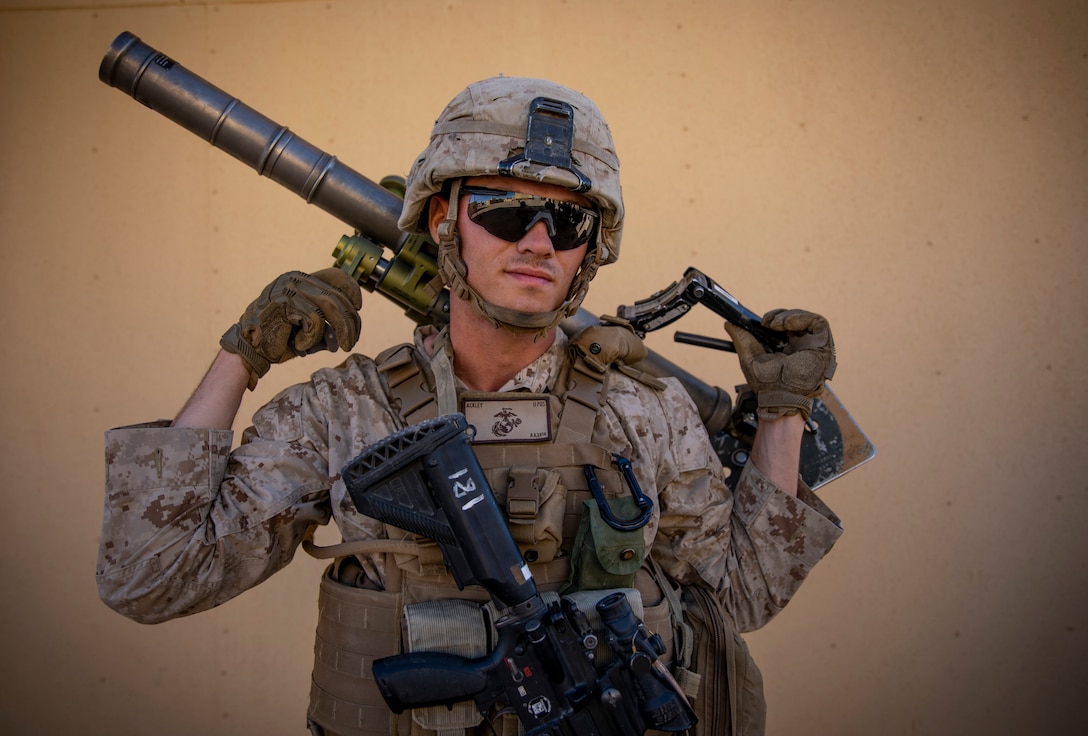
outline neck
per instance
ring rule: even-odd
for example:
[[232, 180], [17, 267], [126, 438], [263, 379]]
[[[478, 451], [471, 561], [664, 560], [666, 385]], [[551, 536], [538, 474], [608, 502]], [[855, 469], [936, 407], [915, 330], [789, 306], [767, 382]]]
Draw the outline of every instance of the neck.
[[537, 338], [536, 333], [515, 333], [500, 327], [496, 327], [475, 312], [471, 306], [460, 300], [451, 303], [449, 336], [454, 355], [454, 372], [470, 389], [480, 391], [496, 391], [521, 370], [545, 353], [554, 344], [556, 328], [552, 328], [544, 336]]

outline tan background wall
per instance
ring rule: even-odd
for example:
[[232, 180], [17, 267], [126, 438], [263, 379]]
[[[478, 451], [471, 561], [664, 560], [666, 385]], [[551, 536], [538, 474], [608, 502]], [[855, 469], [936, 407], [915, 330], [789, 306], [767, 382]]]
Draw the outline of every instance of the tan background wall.
[[[96, 79], [98, 62], [114, 35], [126, 29], [375, 179], [407, 169], [443, 104], [468, 82], [497, 72], [552, 77], [595, 97], [610, 119], [621, 153], [629, 215], [622, 261], [600, 274], [587, 305], [600, 313], [649, 295], [696, 264], [752, 307], [803, 306], [830, 316], [841, 351], [835, 388], [880, 450], [877, 460], [826, 488], [824, 496], [846, 522], [847, 534], [786, 612], [750, 642], [767, 678], [771, 734], [971, 734], [1068, 733], [1080, 728], [1088, 637], [1086, 594], [1085, 311], [1088, 168], [1088, 6], [1075, 0], [925, 0], [585, 2], [101, 2], [0, 2], [0, 85], [3, 381], [0, 421], [3, 494], [0, 730], [11, 733], [153, 734], [302, 733], [320, 564], [301, 555], [285, 573], [216, 611], [150, 628], [128, 622], [100, 605], [93, 578], [102, 499], [102, 430], [174, 414], [214, 354], [218, 336], [264, 284], [283, 270], [321, 268], [345, 227]], [[652, 344], [702, 377], [728, 387], [740, 379], [731, 357], [672, 344], [666, 333]], [[409, 323], [375, 295], [366, 301], [362, 351], [372, 353], [408, 335]], [[277, 369], [245, 404], [237, 429], [277, 389], [336, 359], [326, 354]], [[717, 320], [701, 314], [679, 328], [721, 335]]]

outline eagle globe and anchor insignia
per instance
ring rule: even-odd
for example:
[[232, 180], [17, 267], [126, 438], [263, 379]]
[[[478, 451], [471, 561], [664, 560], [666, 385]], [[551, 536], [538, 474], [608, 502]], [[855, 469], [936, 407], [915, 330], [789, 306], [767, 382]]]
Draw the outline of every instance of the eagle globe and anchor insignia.
[[522, 424], [522, 419], [511, 409], [507, 407], [503, 407], [495, 416], [497, 420], [492, 426], [492, 434], [496, 436], [505, 438], [517, 427]]

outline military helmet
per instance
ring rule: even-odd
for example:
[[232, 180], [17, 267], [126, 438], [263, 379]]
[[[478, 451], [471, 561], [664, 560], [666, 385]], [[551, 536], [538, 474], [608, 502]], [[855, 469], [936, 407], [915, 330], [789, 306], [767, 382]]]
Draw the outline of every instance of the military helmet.
[[427, 234], [427, 205], [431, 196], [442, 192], [449, 181], [475, 176], [497, 175], [556, 185], [582, 194], [591, 201], [600, 214], [598, 233], [563, 305], [554, 313], [533, 316], [512, 312], [487, 303], [467, 285], [464, 266], [454, 234], [439, 242], [439, 265], [444, 281], [458, 297], [471, 300], [482, 313], [497, 324], [518, 331], [538, 331], [552, 326], [578, 308], [598, 267], [618, 259], [624, 214], [618, 160], [609, 128], [596, 105], [584, 95], [547, 80], [498, 76], [471, 84], [450, 102], [433, 127], [429, 145], [417, 158], [409, 173], [399, 227], [408, 232]]
[[[597, 247], [599, 264], [611, 263], [618, 258], [624, 213], [619, 176], [619, 162], [608, 125], [593, 100], [566, 87], [546, 80], [498, 76], [471, 84], [451, 101], [435, 123], [429, 144], [414, 163], [408, 177], [406, 195], [399, 226], [406, 232], [426, 233], [426, 205], [430, 196], [441, 191], [444, 181], [455, 178], [490, 175], [506, 175], [580, 191], [597, 206], [601, 219]], [[572, 108], [574, 137], [567, 163], [533, 155], [534, 141], [526, 148], [531, 104], [539, 98], [564, 103]], [[548, 108], [540, 114], [554, 120]], [[546, 136], [553, 126], [542, 126]]]

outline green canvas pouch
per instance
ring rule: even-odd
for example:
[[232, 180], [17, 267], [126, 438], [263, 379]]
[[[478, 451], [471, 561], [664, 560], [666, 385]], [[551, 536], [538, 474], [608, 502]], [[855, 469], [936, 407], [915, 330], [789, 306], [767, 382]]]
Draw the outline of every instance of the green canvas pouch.
[[[623, 531], [615, 529], [605, 522], [595, 501], [590, 499], [583, 502], [583, 512], [572, 551], [571, 576], [563, 591], [590, 590], [633, 587], [634, 576], [641, 566], [646, 553], [645, 541], [642, 530]], [[630, 518], [638, 514], [639, 510], [634, 498], [627, 496], [607, 501], [613, 515], [619, 518]]]

